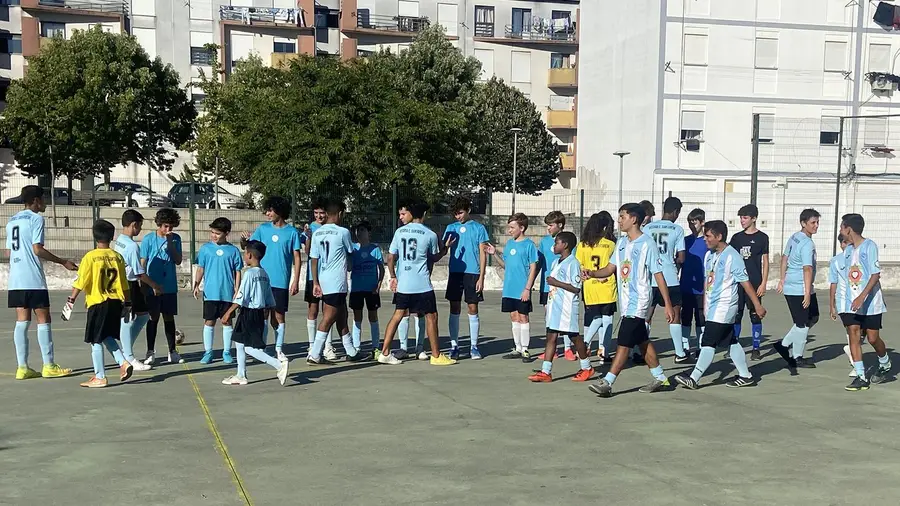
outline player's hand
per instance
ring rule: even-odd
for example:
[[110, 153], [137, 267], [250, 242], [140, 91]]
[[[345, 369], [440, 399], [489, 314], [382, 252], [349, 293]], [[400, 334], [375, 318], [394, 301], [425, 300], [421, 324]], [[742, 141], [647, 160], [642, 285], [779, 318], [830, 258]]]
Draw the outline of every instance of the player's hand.
[[199, 286], [200, 285], [195, 285], [193, 289], [193, 296], [195, 300], [199, 300], [200, 291]]
[[159, 296], [162, 295], [163, 291], [162, 287], [158, 285], [154, 285], [152, 288], [153, 293], [155, 296]]
[[851, 304], [851, 310], [854, 312], [858, 311], [861, 307], [865, 301], [865, 297], [863, 295], [859, 295], [861, 296], [856, 297]]
[[295, 280], [291, 283], [290, 288], [290, 295], [293, 296], [298, 294], [299, 292], [299, 280]]
[[397, 278], [391, 278], [389, 282], [390, 288], [391, 291], [395, 293], [397, 292], [398, 281]]
[[832, 305], [830, 308], [830, 316], [833, 322], [837, 320], [837, 314], [835, 306]]
[[241, 239], [245, 240], [249, 240], [251, 236], [250, 232], [245, 231], [241, 233]]
[[483, 291], [484, 281], [483, 277], [478, 277], [480, 278], [476, 281], [475, 288], [476, 293], [479, 293]]
[[766, 309], [760, 304], [760, 305], [756, 306], [755, 310], [757, 314], [757, 315], [760, 319], [764, 318], [767, 313]]
[[809, 307], [811, 298], [809, 294], [805, 294], [803, 297], [802, 303], [802, 307], [805, 309]]
[[666, 319], [667, 323], [671, 324], [675, 322], [676, 320], [676, 314], [673, 306], [670, 305], [666, 305], [665, 308]]
[[485, 247], [485, 250], [488, 255], [493, 255], [497, 253], [497, 249], [496, 248], [493, 244], [487, 243]]
[[229, 325], [231, 320], [232, 312], [232, 311], [228, 310], [230, 311], [226, 311], [226, 313], [222, 315], [221, 320], [222, 324], [225, 325]]
[[762, 298], [765, 294], [766, 292], [766, 288], [765, 283], [761, 283], [761, 284], [758, 288], [756, 294], [758, 298]]
[[77, 271], [78, 267], [74, 262], [70, 260], [66, 260], [63, 264], [64, 268], [70, 271]]
[[382, 283], [378, 283], [373, 289], [372, 292], [373, 294], [377, 294], [380, 292], [381, 284]]
[[456, 241], [456, 237], [451, 235], [452, 236], [448, 236], [444, 244], [445, 248], [449, 249]]
[[314, 283], [313, 289], [313, 293], [314, 297], [319, 298], [323, 297], [322, 296], [322, 291], [321, 287], [318, 283]]
[[783, 294], [784, 284], [784, 280], [780, 280], [778, 283], [778, 284], [776, 289], [779, 294]]
[[524, 289], [520, 297], [520, 300], [524, 302], [528, 302], [530, 299], [531, 290], [527, 289]]
[[123, 317], [125, 324], [129, 323], [133, 318], [133, 307], [131, 302], [126, 302], [123, 307]]
[[311, 231], [310, 227], [308, 223], [305, 223], [303, 226], [303, 231], [309, 238]]

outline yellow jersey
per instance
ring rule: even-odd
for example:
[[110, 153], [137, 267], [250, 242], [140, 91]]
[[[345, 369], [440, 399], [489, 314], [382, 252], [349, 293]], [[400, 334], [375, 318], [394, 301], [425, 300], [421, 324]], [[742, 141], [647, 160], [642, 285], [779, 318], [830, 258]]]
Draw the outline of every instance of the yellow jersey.
[[90, 307], [111, 299], [126, 301], [129, 289], [123, 257], [117, 252], [112, 249], [94, 249], [86, 254], [79, 265], [77, 277], [72, 287], [84, 291], [86, 307]]
[[[616, 243], [603, 237], [593, 248], [584, 243], [580, 243], [576, 250], [576, 257], [584, 270], [598, 270], [608, 265]], [[617, 288], [615, 275], [603, 280], [593, 278], [583, 281], [583, 300], [586, 305], [606, 304], [617, 301]]]

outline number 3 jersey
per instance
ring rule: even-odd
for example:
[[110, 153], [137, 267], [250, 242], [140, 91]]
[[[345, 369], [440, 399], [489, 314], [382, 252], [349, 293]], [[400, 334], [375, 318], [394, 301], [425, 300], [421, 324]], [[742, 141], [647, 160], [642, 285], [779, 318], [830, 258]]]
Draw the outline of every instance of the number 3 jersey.
[[6, 227], [6, 246], [10, 253], [10, 271], [8, 283], [8, 290], [47, 290], [45, 275], [40, 260], [34, 253], [32, 245], [44, 243], [44, 217], [27, 209], [17, 213], [11, 218]]
[[101, 249], [97, 248], [87, 253], [83, 258], [79, 266], [77, 277], [72, 287], [84, 292], [86, 307], [90, 307], [111, 299], [125, 301], [129, 290], [124, 259], [120, 254], [111, 249]]
[[389, 253], [398, 256], [396, 274], [398, 281], [397, 292], [404, 294], [413, 294], [431, 292], [433, 288], [430, 276], [429, 257], [438, 253], [437, 238], [436, 234], [427, 227], [419, 223], [410, 223], [398, 229], [395, 233], [389, 248]]
[[[607, 266], [615, 248], [615, 243], [609, 239], [603, 238], [595, 246], [589, 246], [583, 242], [579, 243], [575, 255], [584, 270], [598, 270]], [[617, 298], [617, 290], [616, 279], [614, 275], [604, 279], [591, 278], [584, 281], [583, 287], [584, 303], [588, 305], [606, 304], [616, 302]]]
[[[684, 229], [679, 225], [667, 220], [658, 220], [649, 223], [642, 228], [643, 232], [651, 236], [657, 246], [660, 259], [662, 263], [662, 270], [667, 286], [672, 287], [679, 285], [678, 271], [675, 261], [678, 252], [685, 251]], [[657, 287], [657, 283], [654, 277], [651, 282], [653, 287]]]

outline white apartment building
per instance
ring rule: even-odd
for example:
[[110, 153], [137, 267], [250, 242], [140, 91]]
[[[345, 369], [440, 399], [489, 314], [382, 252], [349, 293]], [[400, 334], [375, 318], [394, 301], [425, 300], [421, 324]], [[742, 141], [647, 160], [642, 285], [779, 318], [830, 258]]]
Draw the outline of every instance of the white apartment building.
[[[797, 229], [797, 216], [802, 208], [815, 207], [823, 214], [818, 242], [821, 260], [831, 254], [835, 213], [859, 212], [868, 218], [867, 233], [880, 242], [887, 258], [900, 261], [900, 240], [890, 231], [893, 218], [900, 210], [896, 197], [900, 188], [892, 175], [900, 172], [891, 150], [900, 148], [900, 117], [845, 121], [842, 157], [842, 174], [855, 167], [855, 177], [842, 184], [839, 206], [835, 207], [835, 173], [838, 163], [839, 116], [900, 114], [896, 85], [880, 83], [874, 91], [866, 75], [873, 72], [899, 73], [900, 32], [873, 22], [879, 2], [836, 0], [631, 0], [627, 2], [600, 1], [581, 4], [581, 20], [589, 29], [580, 34], [578, 130], [583, 141], [577, 145], [577, 179], [579, 187], [617, 193], [620, 183], [627, 195], [642, 192], [659, 206], [668, 192], [681, 197], [687, 207], [704, 207], [708, 219], [721, 218], [736, 228], [736, 210], [748, 202], [752, 147], [752, 116], [760, 113], [759, 179], [760, 221], [773, 238], [773, 250], [781, 249], [778, 242]], [[620, 182], [618, 151], [631, 152], [624, 159], [624, 176]]]

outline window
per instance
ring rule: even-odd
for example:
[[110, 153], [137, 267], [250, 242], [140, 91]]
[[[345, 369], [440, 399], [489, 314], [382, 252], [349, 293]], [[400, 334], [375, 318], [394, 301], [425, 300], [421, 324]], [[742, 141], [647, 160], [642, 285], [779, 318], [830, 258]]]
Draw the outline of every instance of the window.
[[772, 35], [757, 35], [756, 42], [755, 69], [777, 69], [778, 45], [778, 40], [776, 36]]
[[869, 45], [869, 49], [868, 72], [876, 72], [889, 73], [891, 66], [891, 44], [873, 44], [875, 43]]
[[839, 142], [840, 118], [831, 116], [824, 116], [821, 118], [820, 139], [820, 145], [838, 145]]
[[279, 42], [274, 42], [273, 52], [278, 53], [296, 53], [296, 43], [292, 42]]
[[476, 48], [474, 51], [474, 56], [481, 62], [482, 66], [481, 73], [478, 79], [482, 81], [488, 80], [494, 76], [494, 51], [491, 49], [480, 49]]
[[[333, 10], [326, 8], [316, 8], [314, 21], [316, 30], [316, 42], [327, 43], [329, 42], [329, 29], [338, 28], [339, 24], [339, 11]], [[289, 51], [280, 51], [284, 53]]]
[[847, 42], [841, 41], [825, 41], [825, 53], [824, 70], [827, 72], [843, 72], [847, 70]]
[[531, 9], [513, 8], [512, 11], [512, 35], [520, 35], [523, 33], [530, 33], [532, 21]]
[[0, 54], [22, 54], [22, 48], [21, 35], [15, 35], [7, 33], [0, 33]]
[[887, 118], [866, 118], [862, 125], [864, 133], [864, 146], [883, 146], [885, 145], [887, 130]]
[[684, 48], [685, 52], [684, 61], [685, 65], [707, 65], [708, 51], [708, 36], [704, 34], [685, 34], [684, 39]]
[[494, 37], [494, 7], [490, 6], [475, 6], [475, 37]]
[[66, 34], [66, 26], [64, 23], [52, 22], [41, 22], [41, 37], [56, 37], [65, 38]]
[[759, 113], [759, 130], [758, 139], [761, 144], [770, 144], [774, 142], [775, 120], [774, 114], [768, 113]]
[[367, 8], [361, 8], [357, 10], [357, 26], [363, 28], [372, 28], [370, 24], [370, 10]]
[[686, 151], [696, 152], [700, 151], [700, 145], [703, 138], [704, 119], [705, 113], [702, 111], [682, 111], [682, 122], [680, 136], [681, 144]]
[[516, 83], [531, 83], [531, 52], [525, 51], [512, 51], [511, 56], [511, 82]]
[[213, 54], [204, 47], [191, 46], [190, 51], [191, 65], [199, 65], [208, 66], [212, 64]]
[[20, 0], [0, 0], [0, 5], [13, 6], [21, 5], [20, 4]]
[[551, 19], [565, 19], [571, 21], [571, 12], [569, 11], [563, 11], [553, 10], [551, 13]]
[[438, 3], [438, 23], [445, 28], [447, 35], [452, 36], [456, 36], [458, 32], [458, 7], [456, 4]]

